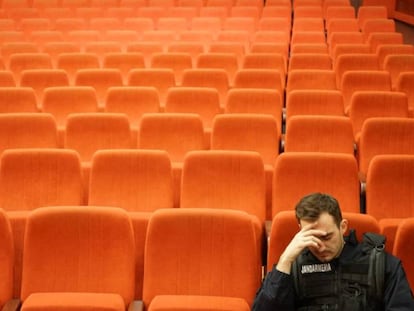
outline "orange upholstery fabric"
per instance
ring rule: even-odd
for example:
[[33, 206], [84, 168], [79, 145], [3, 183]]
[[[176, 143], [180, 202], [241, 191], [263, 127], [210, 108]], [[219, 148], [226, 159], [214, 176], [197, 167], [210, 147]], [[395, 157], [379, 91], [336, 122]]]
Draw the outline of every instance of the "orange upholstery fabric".
[[[247, 305], [251, 305], [256, 291], [260, 283], [260, 265], [256, 253], [256, 243], [254, 229], [250, 217], [242, 211], [209, 209], [163, 209], [155, 212], [148, 225], [147, 245], [145, 255], [144, 282], [144, 302], [149, 311], [153, 302], [157, 306], [169, 306], [171, 299], [168, 295], [174, 295], [174, 305], [188, 307], [187, 302], [197, 302], [197, 305], [192, 306], [192, 310], [222, 310], [220, 301], [232, 307], [228, 310], [245, 310]], [[187, 295], [199, 297], [188, 297]]]
[[404, 268], [411, 288], [414, 288], [414, 264], [412, 260], [412, 255], [413, 239], [412, 239], [414, 232], [414, 218], [411, 217], [404, 220], [399, 224], [396, 236], [395, 244], [392, 252], [396, 256], [401, 259]]
[[7, 149], [24, 148], [58, 148], [57, 135], [57, 126], [55, 120], [50, 114], [42, 113], [6, 113], [0, 115], [0, 153]]
[[343, 76], [340, 88], [342, 92], [344, 99], [344, 105], [345, 111], [350, 104], [353, 94], [357, 91], [391, 91], [391, 78], [389, 73], [385, 71], [375, 70], [354, 70], [346, 71]]
[[290, 118], [286, 126], [286, 131], [284, 148], [285, 152], [290, 152], [294, 151], [299, 152], [334, 152], [354, 154], [354, 141], [351, 122], [348, 118], [341, 116], [320, 116], [314, 115], [312, 116], [294, 116]]
[[154, 311], [188, 311], [192, 310], [203, 311], [217, 310], [219, 311], [223, 310], [230, 311], [246, 311], [250, 310], [250, 308], [246, 301], [240, 298], [234, 298], [211, 296], [207, 298], [205, 296], [187, 295], [181, 295], [178, 297], [174, 295], [159, 295], [154, 298], [151, 303], [149, 310]]
[[21, 112], [37, 112], [38, 110], [36, 98], [36, 94], [32, 88], [28, 87], [0, 87], [0, 113], [8, 112], [6, 113]]
[[277, 127], [277, 123], [273, 116], [256, 114], [226, 114], [215, 117], [213, 125], [211, 147], [211, 149], [256, 151], [260, 154], [265, 164], [269, 164], [273, 166], [273, 164], [279, 152], [279, 146], [280, 134]]
[[384, 117], [382, 118], [371, 118], [365, 121], [361, 131], [361, 135], [358, 148], [359, 152], [359, 169], [362, 174], [367, 174], [370, 162], [376, 155], [383, 154], [414, 154], [414, 121], [410, 118], [398, 118]]
[[12, 230], [9, 219], [6, 213], [3, 209], [0, 209], [0, 279], [2, 280], [0, 284], [0, 307], [2, 307], [7, 301], [13, 297], [14, 267], [14, 245], [12, 233]]
[[[112, 306], [113, 310], [125, 310], [125, 306], [133, 300], [134, 292], [134, 238], [132, 224], [126, 212], [118, 208], [70, 206], [39, 208], [31, 213], [27, 221], [24, 250], [21, 300], [23, 300], [23, 310], [32, 310], [32, 304], [36, 310], [49, 301], [54, 305], [58, 301], [68, 307], [80, 305], [86, 306], [93, 304], [101, 307], [107, 303]], [[73, 293], [86, 293], [79, 297]]]
[[399, 224], [403, 218], [414, 217], [413, 198], [412, 200], [411, 190], [413, 186], [414, 174], [414, 155], [395, 154], [391, 155], [378, 155], [373, 157], [368, 168], [366, 183], [366, 212], [378, 219], [383, 233], [387, 233], [387, 242], [386, 246], [388, 250], [392, 251], [396, 231]]
[[0, 206], [6, 210], [10, 211], [17, 210], [30, 210], [38, 207], [50, 205], [82, 204], [82, 188], [79, 156], [72, 150], [46, 149], [17, 149], [4, 151], [1, 159], [0, 182]]
[[129, 121], [126, 115], [117, 113], [107, 113], [103, 114], [99, 113], [73, 113], [68, 116], [66, 126], [64, 145], [65, 148], [73, 149], [79, 152], [82, 161], [85, 162], [91, 161], [94, 151], [101, 149], [123, 149], [132, 147]]
[[344, 115], [343, 98], [341, 92], [337, 90], [314, 90], [308, 89], [306, 90], [294, 90], [290, 91], [287, 97], [286, 108], [286, 123], [292, 116], [299, 115], [333, 115], [342, 116]]
[[265, 178], [263, 161], [258, 153], [246, 151], [225, 151], [215, 150], [213, 151], [195, 151], [188, 153], [185, 159], [183, 170], [180, 207], [187, 208], [195, 207], [202, 208], [234, 209], [248, 212], [249, 214], [257, 216], [262, 222], [265, 218]]
[[172, 171], [170, 159], [166, 151], [154, 150], [102, 150], [95, 153], [92, 162], [90, 181], [88, 205], [105, 205], [121, 207], [129, 211], [140, 211], [151, 212], [160, 208], [173, 208], [173, 202]]
[[234, 113], [238, 114], [243, 113], [249, 113], [268, 114], [274, 117], [278, 124], [279, 133], [282, 133], [282, 110], [283, 104], [281, 95], [277, 90], [265, 89], [233, 88], [228, 91], [225, 106], [225, 113]]
[[358, 91], [353, 94], [349, 108], [349, 116], [352, 122], [353, 131], [356, 139], [359, 135], [365, 120], [371, 117], [408, 117], [409, 113], [407, 96], [403, 93], [399, 92], [383, 91]]
[[317, 153], [313, 152], [287, 152], [279, 155], [276, 161], [273, 184], [273, 218], [279, 211], [292, 209], [301, 197], [312, 192], [323, 192], [328, 193], [336, 197], [343, 211], [348, 212], [360, 212], [360, 185], [358, 177], [358, 168], [356, 160], [353, 155], [348, 154], [321, 152]]

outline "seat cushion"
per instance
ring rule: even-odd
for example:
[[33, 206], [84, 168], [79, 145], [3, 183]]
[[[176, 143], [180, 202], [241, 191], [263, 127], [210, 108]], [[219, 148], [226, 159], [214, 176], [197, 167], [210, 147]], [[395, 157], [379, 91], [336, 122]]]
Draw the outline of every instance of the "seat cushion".
[[150, 304], [148, 311], [183, 311], [187, 310], [198, 311], [249, 311], [250, 307], [244, 299], [238, 298], [228, 297], [206, 296], [180, 295], [159, 295], [154, 298]]
[[49, 311], [75, 311], [73, 310], [80, 311], [124, 311], [126, 308], [123, 300], [121, 296], [117, 294], [107, 293], [37, 293], [31, 294], [23, 303], [21, 311], [32, 311], [36, 310]]

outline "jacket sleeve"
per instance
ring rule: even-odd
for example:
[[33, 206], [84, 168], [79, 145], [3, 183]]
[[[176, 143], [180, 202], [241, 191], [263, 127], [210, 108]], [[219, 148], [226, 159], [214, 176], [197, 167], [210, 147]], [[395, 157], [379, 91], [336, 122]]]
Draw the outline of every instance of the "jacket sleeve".
[[413, 295], [404, 270], [400, 260], [393, 256], [389, 255], [388, 254], [387, 259], [385, 281], [384, 304], [385, 306], [384, 311], [410, 311], [414, 310], [414, 300]]
[[258, 291], [253, 304], [252, 311], [275, 311], [280, 310], [287, 311], [291, 311], [295, 310], [294, 306], [295, 296], [293, 287], [293, 283], [292, 276], [281, 272], [273, 268], [267, 275], [264, 280], [261, 287]]

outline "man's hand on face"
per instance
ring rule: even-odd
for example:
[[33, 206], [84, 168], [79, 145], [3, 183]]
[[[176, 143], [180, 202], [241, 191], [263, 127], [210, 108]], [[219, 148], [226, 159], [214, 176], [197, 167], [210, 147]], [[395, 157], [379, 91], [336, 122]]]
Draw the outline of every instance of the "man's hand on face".
[[287, 274], [290, 274], [292, 264], [299, 255], [304, 249], [308, 247], [323, 251], [325, 247], [324, 243], [322, 241], [327, 232], [321, 230], [315, 229], [317, 225], [317, 222], [304, 225], [291, 241], [282, 254], [276, 267], [276, 269]]

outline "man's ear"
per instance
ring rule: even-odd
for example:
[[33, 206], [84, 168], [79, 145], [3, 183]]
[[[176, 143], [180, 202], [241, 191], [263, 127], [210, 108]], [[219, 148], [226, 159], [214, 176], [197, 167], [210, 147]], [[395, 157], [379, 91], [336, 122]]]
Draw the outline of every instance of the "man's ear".
[[345, 234], [348, 228], [348, 220], [346, 219], [342, 219], [341, 223], [340, 224], [340, 230], [343, 236]]

